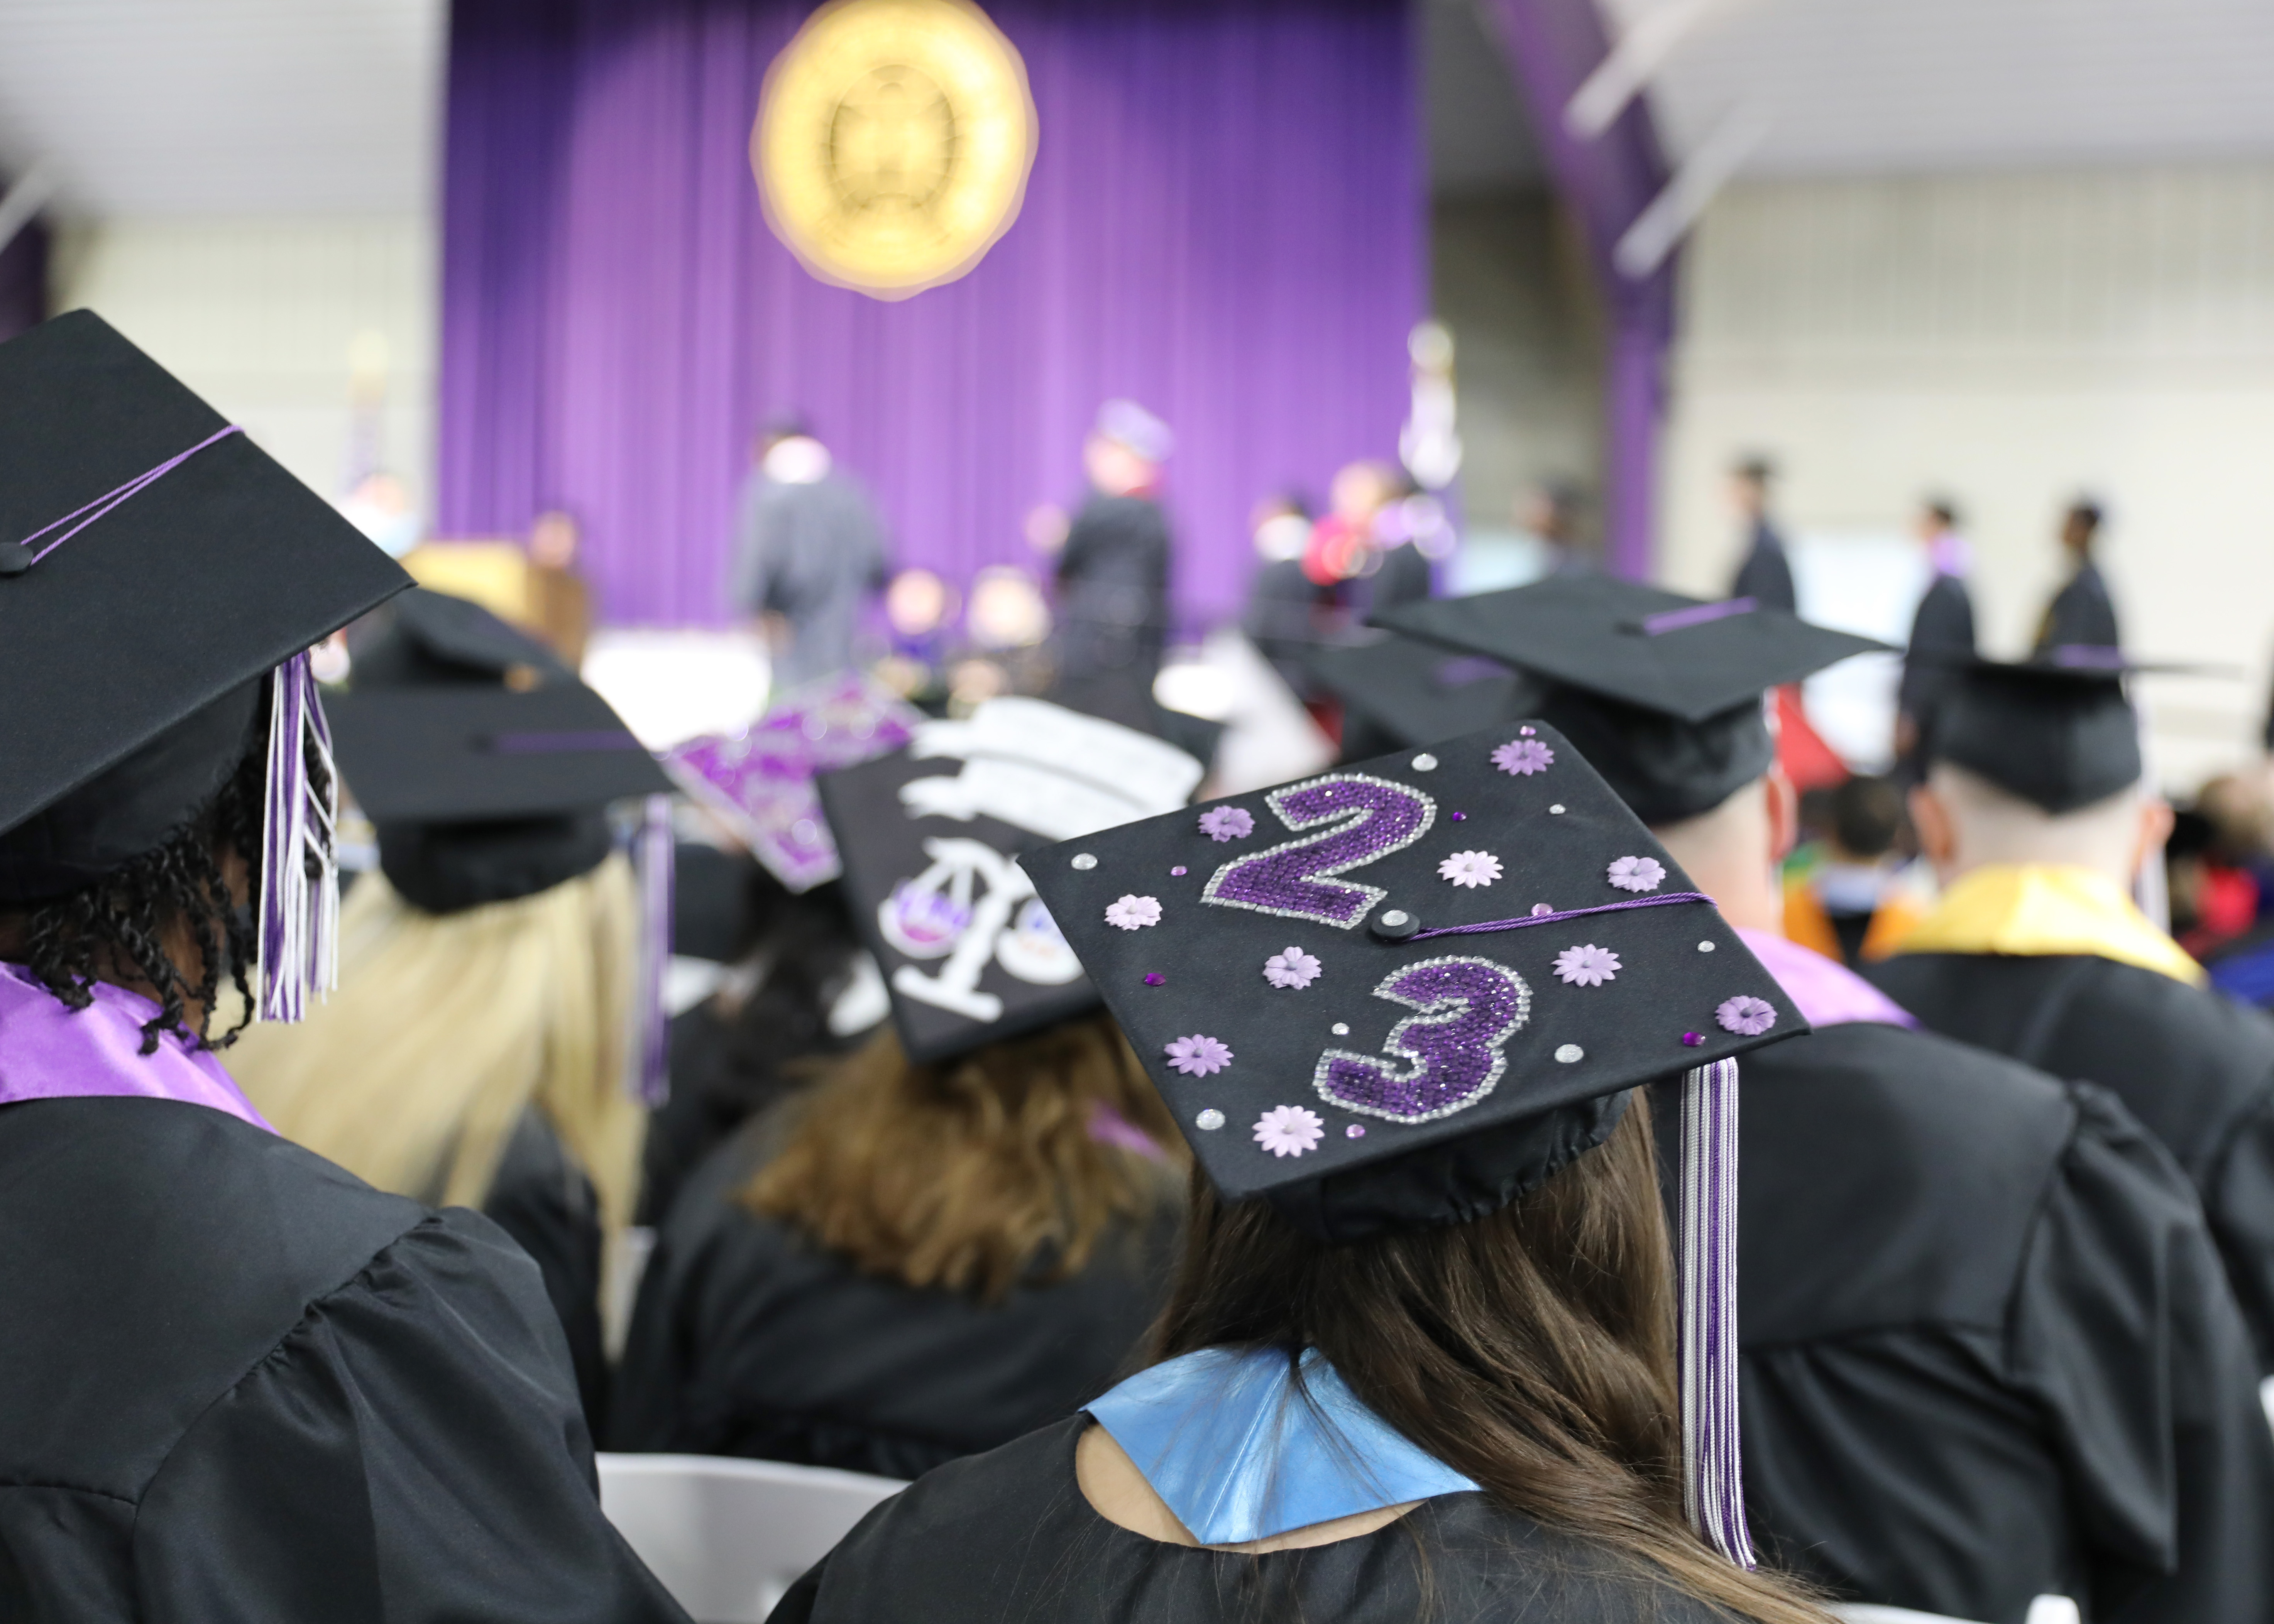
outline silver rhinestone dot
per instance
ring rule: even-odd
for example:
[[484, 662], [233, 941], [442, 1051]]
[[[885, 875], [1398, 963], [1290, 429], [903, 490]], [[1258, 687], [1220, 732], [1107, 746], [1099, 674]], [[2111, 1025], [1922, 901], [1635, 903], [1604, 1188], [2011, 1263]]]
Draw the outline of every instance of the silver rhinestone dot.
[[1195, 1117], [1196, 1126], [1203, 1131], [1212, 1132], [1223, 1128], [1226, 1120], [1222, 1111], [1212, 1107], [1201, 1111]]
[[1097, 864], [1097, 858], [1092, 853], [1083, 853], [1075, 854], [1070, 861], [1070, 866], [1074, 869], [1086, 871], [1096, 868]]
[[1382, 922], [1384, 926], [1393, 928], [1400, 927], [1407, 922], [1408, 915], [1401, 910], [1389, 910], [1382, 916]]
[[1557, 1062], [1569, 1064], [1576, 1063], [1585, 1058], [1585, 1050], [1577, 1044], [1565, 1043], [1555, 1049], [1554, 1057]]
[[1416, 756], [1412, 763], [1413, 770], [1420, 771], [1427, 771], [1434, 770], [1439, 764], [1437, 757], [1431, 754], [1425, 753]]
[[1338, 1022], [1332, 1025], [1330, 1030], [1333, 1034], [1338, 1036], [1344, 1036], [1348, 1035], [1350, 1029], [1347, 1024]]
[[1566, 809], [1562, 803], [1552, 804], [1548, 809], [1551, 815], [1562, 815]]
[[1699, 943], [1698, 946], [1698, 951], [1709, 953], [1715, 951], [1716, 945], [1713, 941], [1706, 940]]

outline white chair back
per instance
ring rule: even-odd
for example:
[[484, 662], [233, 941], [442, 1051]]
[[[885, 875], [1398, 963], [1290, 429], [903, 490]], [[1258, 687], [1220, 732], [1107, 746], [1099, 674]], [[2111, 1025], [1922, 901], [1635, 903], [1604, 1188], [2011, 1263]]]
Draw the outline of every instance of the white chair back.
[[637, 1554], [697, 1624], [762, 1624], [790, 1584], [837, 1544], [872, 1507], [906, 1485], [897, 1481], [843, 1471], [769, 1462], [694, 1455], [600, 1454], [598, 1458], [603, 1510]]
[[[1966, 1620], [1904, 1608], [1865, 1604], [1844, 1604], [1833, 1605], [1829, 1611], [1845, 1624], [1969, 1624]], [[2044, 1595], [2034, 1598], [2025, 1624], [2082, 1624], [2081, 1612], [2074, 1601], [2061, 1596]]]

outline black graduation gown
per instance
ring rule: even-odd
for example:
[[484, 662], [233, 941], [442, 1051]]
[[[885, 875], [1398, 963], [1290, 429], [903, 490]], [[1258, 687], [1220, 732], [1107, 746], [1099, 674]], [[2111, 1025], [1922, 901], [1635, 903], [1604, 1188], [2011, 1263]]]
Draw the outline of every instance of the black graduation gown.
[[591, 1447], [555, 1320], [533, 1267], [491, 1223], [463, 1208], [439, 1213], [370, 1188], [318, 1157], [232, 1116], [196, 1104], [136, 1098], [75, 1098], [0, 1105], [0, 1618], [206, 1624], [209, 1621], [684, 1620], [603, 1517], [595, 1497]]
[[508, 1139], [482, 1210], [534, 1259], [563, 1328], [590, 1432], [596, 1438], [603, 1434], [608, 1380], [599, 1301], [603, 1275], [604, 1240], [596, 1192], [589, 1177], [570, 1156], [548, 1119], [534, 1106], [524, 1109]]
[[1766, 519], [1756, 521], [1752, 530], [1749, 552], [1740, 567], [1731, 590], [1732, 598], [1751, 598], [1761, 605], [1796, 613], [1797, 610], [1796, 589], [1782, 539]]
[[2122, 646], [2112, 596], [2103, 575], [2093, 562], [2087, 560], [2050, 602], [2035, 647], [2041, 653], [2057, 647], [2079, 645], [2115, 648]]
[[1939, 705], [1955, 677], [1958, 661], [1974, 653], [1977, 647], [1975, 619], [1969, 591], [1960, 577], [1938, 573], [1917, 606], [1909, 640], [1898, 694], [1898, 710], [1914, 721], [1922, 746], [1930, 736]]
[[1922, 953], [1899, 955], [1867, 967], [1868, 977], [1934, 1030], [2025, 1062], [2056, 1076], [2088, 1080], [2110, 1089], [2168, 1148], [2195, 1187], [2246, 1320], [2252, 1327], [2261, 1372], [2274, 1374], [2274, 1017], [2150, 970], [2091, 956], [2017, 956]]
[[[2158, 1146], [2104, 1092], [2053, 1079], [1930, 1034], [1879, 1024], [1837, 1025], [1744, 1057], [1742, 1069], [1738, 1273], [1743, 1475], [1754, 1537], [1768, 1560], [1811, 1576], [1842, 1599], [1924, 1610], [1989, 1624], [2022, 1624], [2036, 1595], [2067, 1594], [2095, 1623], [2274, 1619], [2274, 1440], [2259, 1409], [2249, 1347], [2190, 1192]], [[1679, 1124], [1669, 1098], [1654, 1115], [1669, 1169]]]
[[[1432, 1499], [1384, 1530], [1307, 1550], [1247, 1555], [1163, 1544], [1109, 1522], [1090, 1507], [1076, 1483], [1073, 1453], [1087, 1418], [1076, 1415], [983, 1455], [945, 1465], [874, 1510], [783, 1598], [771, 1624], [870, 1624], [921, 1619], [930, 1624], [1050, 1620], [1053, 1624], [1209, 1624], [1209, 1620], [1301, 1620], [1309, 1624], [1713, 1624], [1728, 1617], [1615, 1560], [1495, 1506], [1474, 1491]], [[1428, 1563], [1426, 1593], [1416, 1560]]]
[[1058, 695], [1073, 709], [1141, 726], [1146, 707], [1164, 647], [1168, 623], [1167, 590], [1172, 546], [1165, 516], [1158, 503], [1144, 496], [1097, 496], [1085, 503], [1072, 523], [1057, 568]]
[[694, 1176], [659, 1235], [645, 1274], [614, 1394], [609, 1442], [614, 1449], [742, 1455], [911, 1478], [951, 1459], [991, 1448], [1067, 1414], [1111, 1387], [1132, 1356], [1163, 1297], [1176, 1234], [1171, 1213], [1148, 1237], [1109, 1237], [1083, 1274], [1056, 1286], [1015, 1289], [998, 1305], [863, 1274], [785, 1226], [751, 1213], [734, 1199], [764, 1155], [774, 1123], [758, 1119]]

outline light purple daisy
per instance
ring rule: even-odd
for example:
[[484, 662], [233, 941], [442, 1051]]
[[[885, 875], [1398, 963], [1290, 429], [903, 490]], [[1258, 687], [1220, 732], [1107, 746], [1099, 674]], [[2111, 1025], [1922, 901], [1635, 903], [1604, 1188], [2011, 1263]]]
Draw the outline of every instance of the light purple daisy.
[[1724, 1001], [1715, 1010], [1715, 1019], [1726, 1031], [1746, 1036], [1758, 1035], [1771, 1029], [1778, 1018], [1775, 1008], [1765, 1000], [1747, 995], [1738, 995]]
[[1622, 961], [1616, 953], [1593, 944], [1574, 945], [1558, 955], [1555, 962], [1555, 974], [1564, 983], [1587, 987], [1599, 986], [1614, 979], [1622, 966]]
[[1157, 898], [1148, 896], [1125, 895], [1105, 908], [1104, 918], [1108, 924], [1125, 930], [1132, 930], [1157, 924], [1162, 917], [1162, 907]]
[[1275, 988], [1300, 989], [1307, 987], [1321, 974], [1321, 961], [1316, 957], [1306, 953], [1298, 946], [1291, 945], [1283, 952], [1267, 959], [1263, 967], [1264, 978]]
[[1555, 756], [1552, 748], [1536, 739], [1525, 738], [1506, 743], [1497, 748], [1491, 755], [1492, 763], [1503, 772], [1517, 776], [1529, 776], [1542, 771], [1553, 763]]
[[1171, 1068], [1188, 1076], [1205, 1076], [1224, 1069], [1233, 1058], [1232, 1051], [1221, 1041], [1210, 1036], [1194, 1034], [1178, 1038], [1165, 1046], [1164, 1050]]
[[1466, 851], [1453, 853], [1441, 862], [1437, 870], [1442, 878], [1463, 888], [1476, 888], [1488, 885], [1502, 875], [1502, 868], [1497, 857], [1484, 851]]
[[1218, 843], [1246, 837], [1252, 833], [1254, 826], [1254, 817], [1246, 809], [1235, 806], [1222, 806], [1202, 812], [1198, 820], [1199, 830]]
[[1646, 856], [1628, 855], [1621, 857], [1609, 865], [1606, 877], [1613, 887], [1632, 892], [1645, 892], [1656, 890], [1664, 881], [1667, 870], [1656, 859]]
[[1263, 1114], [1254, 1125], [1253, 1137], [1260, 1147], [1277, 1157], [1299, 1156], [1315, 1148], [1323, 1135], [1324, 1122], [1319, 1115], [1299, 1106], [1281, 1106]]

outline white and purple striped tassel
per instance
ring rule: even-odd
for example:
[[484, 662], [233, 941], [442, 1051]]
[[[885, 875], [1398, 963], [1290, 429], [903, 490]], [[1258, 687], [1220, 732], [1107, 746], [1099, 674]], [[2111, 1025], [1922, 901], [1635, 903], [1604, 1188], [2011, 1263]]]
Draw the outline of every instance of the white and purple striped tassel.
[[1741, 1473], [1736, 1298], [1738, 1070], [1736, 1059], [1723, 1059], [1690, 1070], [1684, 1079], [1682, 1115], [1680, 1361], [1685, 1517], [1704, 1540], [1736, 1565], [1750, 1570], [1757, 1566], [1747, 1524]]
[[[290, 1023], [305, 1019], [312, 993], [319, 997], [336, 986], [339, 902], [335, 842], [338, 789], [328, 729], [309, 657], [304, 650], [276, 668], [272, 675], [257, 948], [256, 1019]], [[326, 786], [320, 794], [306, 769], [311, 746], [325, 768]]]
[[668, 1011], [666, 1006], [666, 987], [673, 934], [675, 853], [670, 795], [658, 794], [647, 797], [634, 846], [640, 914], [636, 986], [628, 1080], [632, 1095], [649, 1109], [659, 1108], [669, 1099]]

